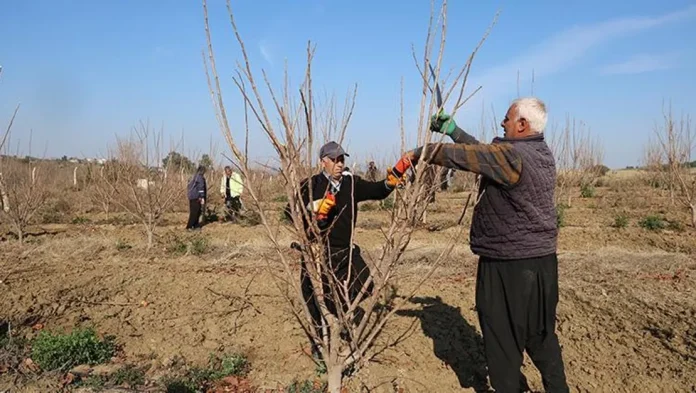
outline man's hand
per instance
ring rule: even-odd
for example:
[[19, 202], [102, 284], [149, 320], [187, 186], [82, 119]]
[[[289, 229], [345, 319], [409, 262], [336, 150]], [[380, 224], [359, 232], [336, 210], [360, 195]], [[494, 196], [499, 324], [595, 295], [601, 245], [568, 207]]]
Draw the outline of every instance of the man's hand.
[[313, 211], [317, 214], [319, 219], [326, 219], [326, 218], [331, 210], [336, 204], [335, 196], [331, 193], [327, 193], [324, 198], [317, 200], [313, 202]]
[[199, 203], [202, 205], [206, 204], [205, 203], [205, 199], [203, 198], [199, 198]]
[[408, 175], [404, 172], [401, 176], [396, 175], [393, 168], [388, 168], [387, 171], [387, 175], [386, 182], [387, 186], [393, 189], [394, 188], [401, 185], [405, 184], [408, 179]]
[[457, 127], [455, 122], [453, 118], [449, 115], [441, 111], [431, 117], [430, 130], [434, 132], [442, 133], [449, 136]]
[[[406, 172], [412, 165], [413, 158], [414, 156], [412, 150], [403, 155], [396, 164], [391, 170], [396, 177], [400, 177], [406, 173]], [[389, 175], [389, 170], [388, 173]]]

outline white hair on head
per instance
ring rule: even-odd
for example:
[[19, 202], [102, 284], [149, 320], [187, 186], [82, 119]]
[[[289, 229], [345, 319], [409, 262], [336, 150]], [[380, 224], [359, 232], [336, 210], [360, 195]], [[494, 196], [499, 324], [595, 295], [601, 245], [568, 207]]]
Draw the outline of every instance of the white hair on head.
[[546, 107], [543, 101], [535, 97], [523, 97], [515, 100], [511, 103], [517, 108], [518, 119], [523, 117], [529, 124], [531, 130], [542, 134], [547, 124], [547, 114]]

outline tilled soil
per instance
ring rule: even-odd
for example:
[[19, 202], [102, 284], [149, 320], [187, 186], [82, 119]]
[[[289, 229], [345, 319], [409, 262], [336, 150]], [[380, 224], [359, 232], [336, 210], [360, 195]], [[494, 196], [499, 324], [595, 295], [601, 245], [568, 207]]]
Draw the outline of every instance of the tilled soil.
[[[202, 256], [178, 255], [166, 250], [166, 244], [146, 253], [137, 227], [87, 226], [64, 226], [21, 247], [17, 242], [0, 242], [0, 320], [9, 321], [18, 333], [31, 339], [37, 323], [51, 330], [93, 325], [101, 334], [113, 334], [123, 346], [123, 357], [130, 363], [148, 366], [147, 378], [154, 380], [167, 374], [170, 365], [181, 357], [191, 364], [203, 364], [213, 351], [243, 351], [253, 364], [249, 377], [256, 386], [272, 388], [285, 385], [294, 379], [314, 378], [315, 366], [305, 354], [307, 342], [275, 284], [262, 256], [271, 250], [260, 227], [212, 224], [202, 230], [212, 245]], [[689, 253], [667, 252], [640, 239], [660, 237], [631, 227], [619, 237], [613, 229], [599, 229], [589, 235], [588, 229], [567, 228], [561, 237], [558, 330], [572, 392], [696, 392], [696, 262]], [[405, 309], [398, 312], [383, 334], [384, 340], [405, 335], [399, 344], [386, 350], [348, 382], [352, 391], [395, 392], [449, 392], [484, 391], [488, 388], [482, 342], [474, 305], [476, 261], [463, 240]], [[416, 264], [419, 256], [440, 252], [453, 228], [437, 232], [417, 231], [399, 270], [398, 288], [408, 288], [418, 281], [427, 267]], [[60, 390], [59, 376], [51, 375], [22, 379], [8, 373], [0, 375], [0, 391], [23, 392], [47, 392]], [[376, 251], [381, 236], [378, 229], [360, 229], [356, 240], [367, 252]], [[541, 378], [527, 358], [523, 369], [534, 389], [542, 392]], [[675, 235], [676, 243], [688, 244], [689, 235]], [[601, 242], [591, 242], [597, 231], [606, 233]], [[163, 228], [161, 233], [181, 233], [181, 228]], [[366, 219], [374, 219], [378, 213], [369, 213]]]

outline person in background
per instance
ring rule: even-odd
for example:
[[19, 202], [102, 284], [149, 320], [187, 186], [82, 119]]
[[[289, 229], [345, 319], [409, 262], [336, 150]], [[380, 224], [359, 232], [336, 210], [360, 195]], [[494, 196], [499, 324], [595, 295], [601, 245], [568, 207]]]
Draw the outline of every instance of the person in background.
[[374, 161], [370, 161], [368, 165], [368, 167], [365, 178], [369, 181], [373, 181], [373, 182], [377, 180], [377, 173], [378, 171]]
[[200, 216], [203, 211], [207, 197], [207, 186], [205, 177], [206, 167], [200, 164], [196, 172], [188, 183], [187, 192], [189, 203], [189, 217], [186, 229], [189, 230], [200, 230]]
[[234, 221], [241, 210], [241, 195], [243, 191], [244, 185], [241, 175], [239, 173], [232, 171], [231, 166], [225, 166], [224, 171], [224, 175], [221, 180], [220, 189], [220, 193], [224, 199], [225, 209], [225, 220], [230, 221]]

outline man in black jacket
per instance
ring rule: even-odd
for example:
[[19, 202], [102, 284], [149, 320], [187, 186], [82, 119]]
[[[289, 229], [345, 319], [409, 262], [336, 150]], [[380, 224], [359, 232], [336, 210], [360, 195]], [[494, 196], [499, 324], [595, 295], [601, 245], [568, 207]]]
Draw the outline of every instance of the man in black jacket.
[[[362, 257], [360, 248], [356, 245], [351, 248], [354, 225], [357, 221], [358, 203], [367, 200], [382, 200], [388, 197], [394, 189], [405, 177], [398, 178], [388, 173], [386, 180], [376, 181], [369, 181], [345, 171], [345, 159], [348, 155], [338, 143], [332, 141], [324, 145], [320, 150], [320, 157], [323, 171], [311, 177], [311, 190], [309, 190], [309, 179], [302, 180], [301, 187], [303, 206], [317, 214], [317, 223], [321, 230], [320, 239], [312, 239], [324, 245], [329, 261], [329, 265], [338, 281], [343, 282], [350, 278], [349, 286], [349, 300], [354, 301], [370, 275], [370, 271]], [[306, 270], [305, 261], [301, 263], [301, 283], [303, 295], [316, 324], [321, 325], [321, 315], [313, 297], [313, 287]], [[324, 284], [324, 292], [328, 294], [325, 298], [328, 310], [334, 314], [337, 310], [329, 291], [329, 277], [323, 277]], [[291, 218], [290, 207], [286, 206], [286, 217]], [[372, 290], [372, 284], [368, 288], [368, 295]], [[305, 220], [305, 230], [310, 226]]]

